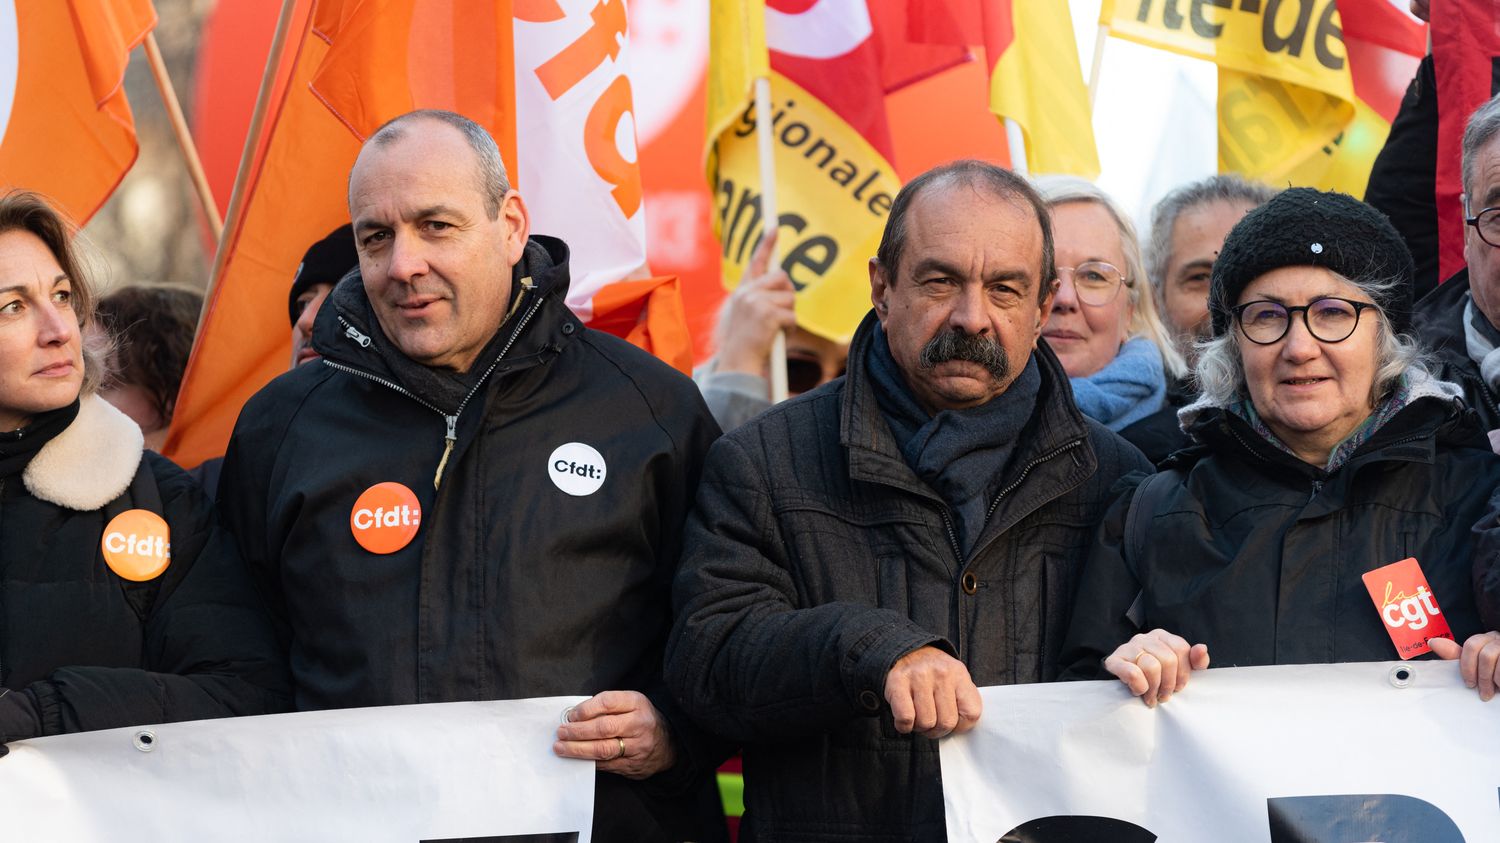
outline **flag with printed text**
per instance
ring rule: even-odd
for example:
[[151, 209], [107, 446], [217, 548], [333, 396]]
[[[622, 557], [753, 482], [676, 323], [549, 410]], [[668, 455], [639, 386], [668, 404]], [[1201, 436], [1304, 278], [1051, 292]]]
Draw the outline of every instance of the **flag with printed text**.
[[[218, 275], [182, 389], [165, 451], [186, 466], [222, 453], [240, 407], [251, 394], [288, 367], [290, 332], [285, 318], [287, 293], [305, 249], [347, 219], [347, 176], [363, 140], [385, 121], [418, 107], [457, 111], [486, 127], [500, 146], [509, 176], [529, 206], [533, 233], [559, 235], [574, 245], [569, 305], [591, 324], [609, 330], [686, 371], [691, 354], [677, 280], [645, 277], [640, 185], [629, 128], [630, 91], [621, 92], [618, 35], [624, 30], [623, 0], [597, 3], [602, 14], [566, 14], [555, 0], [298, 0], [288, 57], [272, 57], [289, 77], [277, 90], [256, 145], [240, 213], [228, 221]], [[530, 47], [518, 50], [516, 36], [524, 31]]]
[[926, 43], [914, 37], [906, 0], [710, 0], [708, 177], [714, 193], [714, 226], [720, 242], [725, 283], [737, 284], [763, 231], [756, 117], [750, 86], [756, 76], [769, 73], [777, 198], [780, 263], [797, 289], [798, 326], [827, 338], [846, 342], [869, 307], [867, 260], [874, 255], [891, 203], [902, 185], [893, 165], [892, 138], [886, 115], [885, 94], [969, 59], [963, 47]]
[[1159, 0], [1105, 0], [1099, 20], [1113, 36], [1215, 62], [1219, 68], [1219, 170], [1239, 173], [1279, 186], [1299, 184], [1363, 195], [1371, 166], [1383, 143], [1405, 87], [1425, 49], [1425, 29], [1387, 0], [1308, 0], [1296, 3], [1265, 3], [1255, 0], [1185, 5]]

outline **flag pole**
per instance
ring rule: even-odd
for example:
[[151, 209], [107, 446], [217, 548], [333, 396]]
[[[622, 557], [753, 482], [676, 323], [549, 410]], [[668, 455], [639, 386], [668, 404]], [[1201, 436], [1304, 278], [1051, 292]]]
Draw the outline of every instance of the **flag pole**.
[[267, 61], [260, 85], [242, 156], [238, 166], [225, 221], [215, 249], [214, 264], [204, 295], [204, 302], [199, 321], [200, 328], [213, 303], [215, 290], [227, 263], [228, 253], [227, 242], [240, 218], [247, 188], [246, 184], [274, 85], [297, 0], [283, 0]]
[[1022, 176], [1029, 175], [1029, 170], [1024, 135], [1020, 125], [1013, 118], [1005, 117], [1004, 122], [1012, 170]]
[[1088, 94], [1091, 110], [1095, 103], [1109, 29], [1109, 25], [1100, 23], [1097, 30], [1088, 85]]
[[[760, 77], [755, 80], [754, 86], [761, 193], [760, 202], [763, 226], [763, 237], [770, 237], [776, 232], [779, 218], [776, 199], [776, 185], [774, 155], [774, 129], [772, 122], [770, 78]], [[785, 401], [788, 397], [785, 331], [778, 330], [773, 341], [769, 359], [770, 399], [773, 404]], [[773, 251], [772, 266], [779, 266], [779, 256]]]
[[144, 42], [146, 55], [158, 90], [164, 105], [196, 194], [216, 242], [222, 237], [223, 225], [198, 153], [185, 119], [175, 90], [153, 32], [148, 32]]

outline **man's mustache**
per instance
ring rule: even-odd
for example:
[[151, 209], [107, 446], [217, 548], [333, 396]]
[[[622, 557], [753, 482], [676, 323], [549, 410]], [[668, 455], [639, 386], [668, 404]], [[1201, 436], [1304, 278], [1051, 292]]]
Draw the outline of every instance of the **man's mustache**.
[[1006, 350], [995, 340], [984, 335], [973, 335], [957, 330], [950, 330], [936, 335], [923, 346], [919, 360], [920, 368], [930, 369], [942, 363], [956, 360], [971, 362], [981, 365], [995, 378], [1002, 381], [1007, 379], [1010, 367]]

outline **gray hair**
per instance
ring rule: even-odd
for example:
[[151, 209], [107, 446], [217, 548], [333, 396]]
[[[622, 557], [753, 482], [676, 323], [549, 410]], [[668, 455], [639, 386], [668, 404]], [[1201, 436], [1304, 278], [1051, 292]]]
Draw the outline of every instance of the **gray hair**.
[[408, 124], [421, 120], [440, 122], [456, 129], [461, 133], [475, 154], [479, 177], [479, 190], [484, 197], [486, 210], [492, 220], [497, 218], [504, 198], [511, 188], [498, 145], [487, 130], [473, 120], [451, 111], [436, 109], [420, 109], [401, 115], [386, 122], [367, 139], [366, 146], [387, 147], [405, 136]]
[[1116, 225], [1125, 261], [1125, 281], [1133, 312], [1129, 330], [1131, 336], [1145, 337], [1157, 346], [1168, 374], [1180, 378], [1187, 373], [1188, 367], [1161, 321], [1153, 295], [1140, 295], [1145, 279], [1145, 270], [1139, 238], [1131, 218], [1114, 199], [1094, 184], [1073, 176], [1049, 175], [1038, 177], [1037, 186], [1050, 209], [1069, 203], [1092, 203], [1104, 208]]
[[[1199, 342], [1197, 346], [1199, 352], [1194, 373], [1203, 403], [1211, 406], [1226, 407], [1249, 396], [1239, 342], [1232, 319], [1230, 329], [1218, 336]], [[1425, 352], [1414, 336], [1394, 332], [1383, 310], [1377, 307], [1376, 311], [1380, 314], [1376, 353], [1377, 365], [1370, 396], [1372, 406], [1384, 398], [1399, 382], [1403, 375], [1413, 372], [1431, 373]], [[1333, 273], [1335, 277], [1355, 285], [1377, 302], [1383, 297], [1409, 282], [1398, 277], [1358, 281]]]
[[1146, 271], [1155, 288], [1159, 306], [1164, 306], [1164, 292], [1168, 267], [1172, 260], [1174, 251], [1173, 233], [1177, 219], [1183, 214], [1214, 203], [1258, 207], [1271, 199], [1278, 191], [1268, 186], [1247, 180], [1235, 174], [1220, 174], [1177, 187], [1161, 199], [1152, 209], [1150, 237], [1145, 250]]
[[967, 159], [952, 162], [930, 169], [908, 182], [898, 193], [890, 208], [875, 260], [895, 282], [908, 231], [907, 217], [910, 206], [919, 194], [933, 186], [965, 186], [984, 191], [998, 198], [1023, 201], [1036, 214], [1043, 238], [1042, 257], [1038, 282], [1038, 301], [1045, 299], [1052, 280], [1056, 278], [1054, 237], [1047, 205], [1029, 181], [1009, 170], [981, 160]]
[[1479, 151], [1483, 147], [1500, 132], [1500, 95], [1496, 95], [1479, 106], [1471, 115], [1467, 123], [1462, 139], [1461, 179], [1466, 210], [1475, 178], [1474, 172]]

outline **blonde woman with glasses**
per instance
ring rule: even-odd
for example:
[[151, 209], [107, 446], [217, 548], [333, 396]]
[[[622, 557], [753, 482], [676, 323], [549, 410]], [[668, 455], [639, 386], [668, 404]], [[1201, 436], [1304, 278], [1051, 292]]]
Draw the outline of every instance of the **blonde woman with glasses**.
[[1161, 323], [1145, 273], [1140, 244], [1133, 224], [1116, 202], [1096, 186], [1072, 177], [1044, 177], [1036, 183], [1052, 214], [1058, 269], [1058, 290], [1043, 335], [1069, 375], [1075, 401], [1082, 412], [1116, 432], [1160, 410], [1165, 402], [1168, 378], [1181, 378], [1187, 369]]

